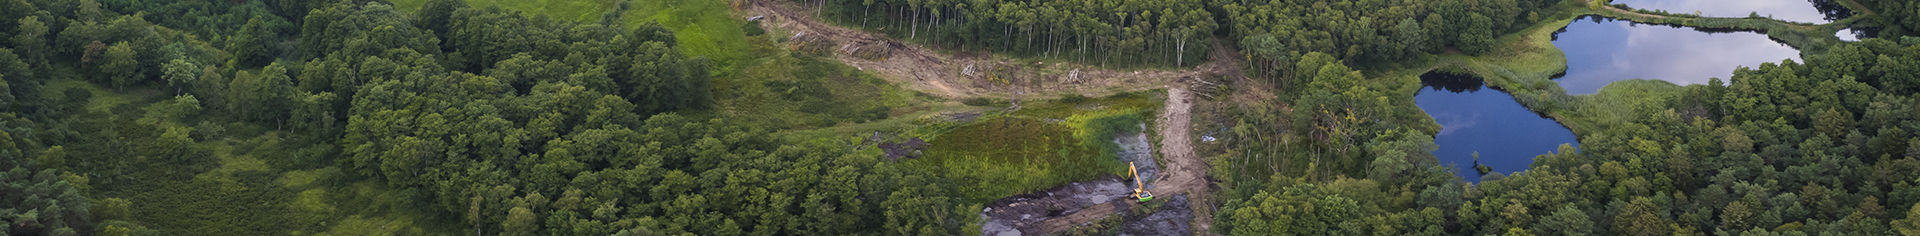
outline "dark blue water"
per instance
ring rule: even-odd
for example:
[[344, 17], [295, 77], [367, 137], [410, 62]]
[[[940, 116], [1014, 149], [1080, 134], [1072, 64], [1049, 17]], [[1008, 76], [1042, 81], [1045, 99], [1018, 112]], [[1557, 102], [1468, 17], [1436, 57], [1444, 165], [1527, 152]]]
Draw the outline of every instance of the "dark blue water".
[[1822, 24], [1848, 17], [1852, 14], [1840, 5], [1828, 0], [1612, 0], [1613, 4], [1625, 4], [1635, 9], [1664, 10], [1671, 13], [1700, 14], [1707, 17], [1721, 17], [1742, 18], [1754, 14], [1775, 19], [1796, 22]]
[[1715, 77], [1727, 80], [1737, 66], [1757, 67], [1764, 62], [1778, 63], [1787, 59], [1799, 60], [1798, 50], [1772, 40], [1763, 34], [1748, 32], [1711, 33], [1669, 26], [1640, 24], [1597, 17], [1583, 17], [1574, 21], [1556, 35], [1553, 43], [1564, 52], [1569, 62], [1565, 76], [1555, 80], [1571, 94], [1589, 94], [1614, 81], [1639, 78], [1665, 80], [1679, 85], [1704, 84]]
[[1431, 72], [1421, 76], [1423, 85], [1428, 86], [1416, 96], [1416, 104], [1434, 118], [1442, 127], [1434, 139], [1439, 148], [1434, 153], [1442, 165], [1453, 165], [1457, 174], [1472, 182], [1478, 182], [1481, 178], [1473, 168], [1474, 160], [1472, 153], [1479, 152], [1479, 163], [1490, 166], [1496, 172], [1508, 174], [1526, 169], [1535, 156], [1557, 150], [1561, 144], [1578, 145], [1574, 135], [1569, 130], [1552, 120], [1541, 116], [1521, 106], [1509, 94], [1485, 87], [1480, 78], [1447, 74], [1440, 72]]

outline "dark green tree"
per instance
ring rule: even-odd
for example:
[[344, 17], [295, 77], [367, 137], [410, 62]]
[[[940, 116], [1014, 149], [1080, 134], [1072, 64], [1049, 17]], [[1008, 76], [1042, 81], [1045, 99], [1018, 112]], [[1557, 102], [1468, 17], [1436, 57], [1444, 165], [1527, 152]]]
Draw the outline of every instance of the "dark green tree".
[[1575, 208], [1571, 205], [1567, 205], [1562, 207], [1549, 215], [1540, 219], [1539, 223], [1535, 224], [1536, 228], [1535, 232], [1540, 235], [1549, 236], [1582, 236], [1591, 234], [1593, 229], [1593, 224], [1586, 213]]
[[273, 56], [268, 46], [278, 43], [276, 35], [266, 29], [260, 17], [255, 17], [242, 26], [238, 32], [231, 36], [230, 43], [226, 50], [234, 55], [233, 59], [236, 65], [247, 68], [262, 66], [273, 62]]
[[105, 51], [102, 65], [98, 69], [97, 76], [102, 77], [99, 81], [113, 85], [116, 89], [120, 89], [140, 81], [141, 77], [146, 77], [139, 72], [139, 63], [136, 59], [137, 53], [131, 45], [126, 42], [116, 43]]
[[1461, 51], [1473, 55], [1481, 55], [1490, 52], [1495, 46], [1495, 36], [1493, 26], [1493, 21], [1489, 18], [1478, 13], [1470, 13], [1463, 27], [1464, 31], [1459, 33], [1458, 38], [1455, 44]]

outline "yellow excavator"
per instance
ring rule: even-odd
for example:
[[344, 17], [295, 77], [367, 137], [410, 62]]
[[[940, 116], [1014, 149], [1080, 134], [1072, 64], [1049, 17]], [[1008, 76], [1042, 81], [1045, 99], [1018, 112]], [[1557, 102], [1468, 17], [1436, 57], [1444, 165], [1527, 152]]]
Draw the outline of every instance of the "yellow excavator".
[[1139, 175], [1133, 162], [1129, 162], [1129, 173], [1133, 176], [1136, 181], [1136, 188], [1134, 191], [1133, 196], [1141, 202], [1145, 202], [1149, 201], [1153, 199], [1153, 195], [1144, 189], [1144, 185], [1142, 181], [1139, 177]]

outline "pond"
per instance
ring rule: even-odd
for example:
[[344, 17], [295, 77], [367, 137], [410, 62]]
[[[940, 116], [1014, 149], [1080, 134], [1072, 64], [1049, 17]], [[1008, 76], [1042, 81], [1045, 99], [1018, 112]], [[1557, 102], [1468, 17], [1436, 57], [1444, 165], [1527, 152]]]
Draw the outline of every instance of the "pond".
[[1798, 50], [1772, 40], [1764, 34], [1749, 32], [1707, 32], [1681, 27], [1641, 24], [1595, 16], [1584, 16], [1574, 21], [1554, 35], [1553, 44], [1564, 51], [1569, 66], [1563, 77], [1557, 78], [1557, 82], [1571, 94], [1591, 94], [1613, 81], [1641, 78], [1664, 80], [1680, 85], [1705, 84], [1712, 78], [1729, 79], [1736, 66], [1756, 67], [1763, 62], [1778, 63], [1789, 58], [1800, 62]]
[[1855, 27], [1846, 29], [1835, 32], [1837, 37], [1841, 38], [1839, 40], [1852, 42], [1870, 38], [1874, 38], [1878, 37], [1881, 28], [1875, 27]]
[[1822, 24], [1849, 17], [1852, 13], [1839, 4], [1830, 0], [1612, 0], [1613, 4], [1625, 4], [1635, 9], [1662, 10], [1673, 13], [1695, 14], [1697, 10], [1700, 16], [1742, 18], [1754, 14], [1775, 19], [1796, 22]]
[[1526, 169], [1535, 156], [1554, 151], [1562, 144], [1578, 144], [1572, 132], [1558, 123], [1524, 108], [1507, 93], [1486, 87], [1480, 78], [1436, 72], [1421, 75], [1422, 84], [1427, 87], [1415, 96], [1416, 104], [1434, 118], [1443, 127], [1433, 138], [1439, 148], [1434, 153], [1442, 165], [1452, 165], [1457, 173], [1471, 182], [1479, 182], [1480, 177], [1473, 167], [1475, 163], [1473, 153], [1479, 153], [1478, 163], [1491, 167], [1493, 171], [1508, 174]]

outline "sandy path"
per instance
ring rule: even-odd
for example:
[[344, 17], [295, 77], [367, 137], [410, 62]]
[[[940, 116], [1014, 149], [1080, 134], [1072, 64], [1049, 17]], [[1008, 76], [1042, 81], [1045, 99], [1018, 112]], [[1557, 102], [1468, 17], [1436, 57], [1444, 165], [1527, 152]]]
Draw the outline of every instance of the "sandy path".
[[[944, 63], [947, 59], [938, 54], [918, 45], [908, 44], [896, 44], [891, 57], [878, 61], [870, 61], [842, 53], [832, 53], [839, 61], [863, 70], [869, 70], [881, 74], [883, 78], [903, 83], [911, 89], [922, 91], [945, 97], [960, 97], [966, 93], [951, 86], [940, 75], [941, 71], [953, 70]], [[868, 45], [878, 43], [891, 43], [884, 36], [857, 30], [831, 26], [816, 18], [808, 11], [800, 11], [770, 0], [756, 0], [748, 11], [753, 14], [769, 17], [768, 21], [774, 26], [796, 34], [810, 34], [814, 37], [823, 37], [835, 43], [834, 48], [840, 48], [852, 45]]]
[[[1210, 189], [1204, 177], [1207, 168], [1203, 160], [1193, 153], [1190, 121], [1191, 97], [1183, 84], [1167, 85], [1168, 97], [1162, 112], [1159, 116], [1158, 130], [1162, 137], [1160, 151], [1166, 162], [1161, 172], [1167, 173], [1153, 180], [1154, 188], [1148, 190], [1157, 196], [1166, 197], [1181, 193], [1187, 193], [1191, 196], [1200, 196]], [[1022, 232], [1030, 234], [1045, 234], [1063, 230], [1111, 215], [1119, 209], [1129, 209], [1138, 206], [1138, 201], [1118, 201], [1092, 206], [1070, 215], [1053, 218], [1021, 228]], [[1211, 214], [1195, 214], [1194, 225], [1196, 234], [1208, 234], [1211, 221]], [[1188, 204], [1193, 208], [1203, 207], [1199, 204]]]
[[[1151, 190], [1157, 193], [1166, 193], [1187, 192], [1189, 196], [1204, 197], [1208, 184], [1204, 176], [1208, 168], [1203, 160], [1192, 151], [1191, 118], [1192, 96], [1180, 83], [1168, 87], [1168, 99], [1159, 120], [1159, 132], [1162, 136], [1161, 151], [1167, 162], [1163, 170], [1168, 173], [1154, 182], [1161, 186], [1168, 186]], [[1205, 234], [1209, 232], [1212, 214], [1195, 215], [1194, 222], [1196, 234]], [[1199, 205], [1188, 204], [1194, 209]]]

